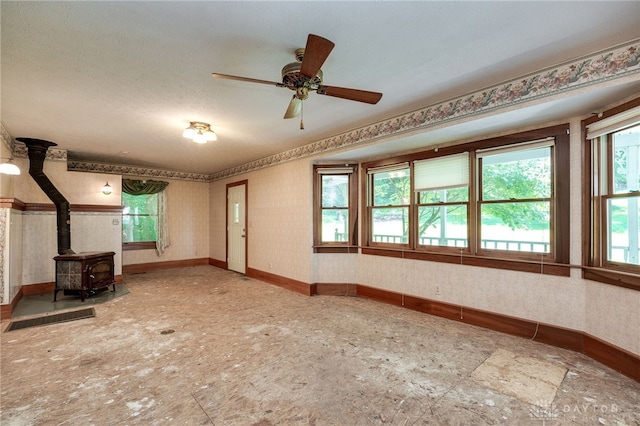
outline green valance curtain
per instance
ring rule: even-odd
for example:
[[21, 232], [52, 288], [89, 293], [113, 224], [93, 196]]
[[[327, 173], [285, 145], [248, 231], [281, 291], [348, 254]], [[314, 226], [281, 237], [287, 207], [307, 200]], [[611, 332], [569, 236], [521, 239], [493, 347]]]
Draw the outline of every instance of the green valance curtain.
[[132, 195], [143, 195], [154, 194], [158, 193], [162, 191], [168, 186], [168, 182], [163, 181], [145, 180], [147, 181], [128, 179], [122, 179], [122, 190], [126, 193]]

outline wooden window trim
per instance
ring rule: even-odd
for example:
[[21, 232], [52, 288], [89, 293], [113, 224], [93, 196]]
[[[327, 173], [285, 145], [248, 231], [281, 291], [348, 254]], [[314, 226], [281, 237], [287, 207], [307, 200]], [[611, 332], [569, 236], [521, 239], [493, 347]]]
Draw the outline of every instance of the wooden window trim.
[[[553, 136], [555, 140], [553, 173], [555, 209], [552, 213], [552, 239], [554, 259], [534, 253], [533, 255], [503, 251], [484, 250], [481, 254], [476, 248], [477, 222], [477, 212], [471, 207], [468, 220], [473, 227], [469, 241], [468, 253], [457, 249], [453, 255], [451, 248], [434, 246], [413, 248], [397, 244], [372, 243], [371, 239], [370, 208], [372, 204], [369, 179], [362, 179], [360, 192], [367, 195], [361, 199], [361, 210], [366, 213], [363, 218], [363, 242], [362, 253], [366, 254], [463, 264], [538, 273], [569, 276], [570, 209], [569, 184], [570, 174], [569, 159], [570, 153], [569, 124], [562, 124], [553, 126], [487, 139], [415, 153], [400, 155], [382, 160], [363, 163], [361, 168], [365, 172], [370, 169], [442, 156], [458, 154], [467, 150], [471, 153], [470, 186], [469, 203], [479, 205], [475, 199], [476, 175], [475, 150], [512, 145]], [[416, 209], [415, 201], [409, 213]], [[472, 250], [476, 250], [479, 254], [470, 254]], [[413, 230], [410, 234], [410, 243]]]
[[150, 242], [124, 242], [122, 243], [122, 247], [123, 251], [135, 250], [139, 250], [156, 249], [156, 244], [155, 240]]
[[[582, 277], [588, 280], [640, 291], [640, 266], [617, 263], [608, 261], [605, 254], [607, 241], [606, 234], [601, 225], [606, 218], [606, 200], [614, 196], [612, 189], [611, 167], [607, 167], [607, 194], [602, 194], [602, 187], [595, 196], [593, 193], [594, 187], [600, 188], [600, 182], [594, 182], [594, 167], [598, 168], [597, 172], [598, 176], [602, 173], [600, 158], [597, 164], [593, 164], [596, 154], [594, 154], [592, 141], [587, 138], [587, 127], [596, 122], [613, 117], [630, 109], [640, 106], [640, 97], [625, 103], [582, 121], [581, 125], [582, 135], [583, 174], [582, 215]], [[608, 135], [608, 155], [607, 162], [610, 162], [611, 150], [610, 135]], [[594, 209], [598, 210], [599, 215], [602, 219], [597, 224], [594, 215]], [[595, 202], [594, 198], [601, 201]]]
[[[343, 164], [319, 164], [313, 166], [313, 183], [314, 193], [313, 197], [314, 209], [313, 220], [314, 253], [359, 253], [358, 240], [358, 184], [358, 164]], [[322, 233], [322, 175], [318, 172], [318, 168], [329, 169], [333, 167], [337, 168], [335, 175], [348, 174], [349, 196], [348, 214], [349, 222], [348, 226], [349, 234], [347, 241], [343, 242], [323, 242], [321, 237]], [[353, 171], [350, 173], [340, 173], [338, 169], [343, 169], [346, 167], [352, 167]]]

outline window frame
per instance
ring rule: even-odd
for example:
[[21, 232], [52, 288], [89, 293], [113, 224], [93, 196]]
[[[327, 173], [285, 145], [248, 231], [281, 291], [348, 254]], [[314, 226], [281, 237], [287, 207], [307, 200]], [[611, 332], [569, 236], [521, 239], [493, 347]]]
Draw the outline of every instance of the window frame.
[[[549, 145], [551, 168], [550, 173], [551, 185], [549, 197], [527, 198], [516, 198], [509, 200], [504, 199], [494, 200], [485, 200], [483, 196], [483, 186], [482, 175], [483, 159], [489, 155], [481, 156], [476, 155], [477, 179], [476, 191], [477, 191], [476, 201], [477, 211], [476, 216], [478, 219], [475, 223], [477, 237], [474, 242], [477, 247], [476, 251], [477, 255], [511, 257], [526, 260], [537, 259], [541, 259], [547, 262], [553, 262], [555, 258], [554, 229], [556, 196], [555, 198], [555, 181], [554, 176], [556, 168], [555, 159], [555, 154], [556, 146], [555, 141]], [[510, 203], [518, 203], [541, 202], [549, 202], [550, 228], [549, 252], [545, 253], [503, 250], [492, 248], [482, 248], [482, 227], [481, 223], [482, 207], [485, 205]], [[505, 146], [506, 150], [513, 148], [514, 151], [524, 151], [528, 149], [527, 147], [538, 143], [535, 141], [527, 141]], [[499, 154], [503, 152], [499, 147], [495, 150], [494, 154]]]
[[[372, 244], [370, 235], [372, 231], [368, 199], [364, 199], [362, 208], [366, 213], [363, 217], [363, 234], [368, 238], [363, 243], [362, 253], [368, 254], [472, 265], [565, 276], [569, 276], [569, 223], [570, 219], [569, 204], [569, 124], [559, 125], [493, 138], [429, 149], [429, 150], [361, 164], [363, 173], [368, 173], [369, 169], [396, 164], [459, 154], [469, 150], [470, 165], [468, 215], [468, 247], [427, 246], [418, 244], [417, 232], [418, 194], [412, 191], [410, 214], [410, 243], [407, 248], [397, 244]], [[533, 252], [479, 249], [479, 208], [478, 197], [479, 179], [476, 152], [481, 150], [505, 147], [539, 140], [553, 137], [555, 142], [552, 172], [552, 183], [551, 239], [552, 249], [550, 255]], [[363, 180], [361, 191], [365, 194], [369, 189], [369, 180]], [[411, 167], [412, 183], [413, 187], [413, 167]]]
[[[359, 169], [358, 164], [343, 163], [339, 164], [313, 164], [313, 247], [314, 253], [358, 253], [358, 247], [358, 173]], [[348, 236], [345, 242], [340, 241], [322, 242], [322, 214], [324, 209], [322, 201], [322, 177], [327, 175], [344, 176], [348, 176], [348, 204], [347, 208], [348, 214]]]
[[[122, 242], [122, 247], [123, 251], [136, 250], [143, 250], [156, 249], [156, 240], [152, 241], [142, 241]], [[123, 193], [122, 198], [122, 226], [124, 226], [124, 217], [127, 216], [131, 217], [134, 216], [150, 216], [149, 214], [135, 215], [125, 214], [124, 211], [125, 206], [124, 201], [125, 193]], [[145, 194], [145, 196], [151, 195], [155, 195], [157, 198], [157, 193], [155, 194]], [[138, 196], [143, 196], [141, 195], [130, 195], [135, 197]], [[156, 221], [156, 229], [157, 227], [157, 219]], [[156, 230], [156, 236], [157, 234], [157, 228]]]
[[[373, 236], [373, 222], [371, 219], [374, 211], [390, 209], [407, 209], [407, 221], [411, 224], [413, 215], [412, 208], [413, 188], [412, 169], [409, 164], [400, 163], [391, 167], [384, 166], [367, 170], [367, 192], [363, 192], [367, 194], [366, 208], [365, 211], [371, 225], [367, 230], [366, 234], [369, 245], [384, 247], [390, 244], [401, 247], [410, 247], [413, 240], [413, 235], [409, 227], [407, 238], [407, 243], [387, 243], [374, 241]], [[409, 173], [410, 185], [409, 192], [409, 204], [375, 205], [374, 183], [376, 173], [384, 173], [397, 171], [407, 169]]]
[[[640, 107], [640, 98], [636, 98], [619, 106], [608, 110], [582, 121], [583, 156], [585, 160], [583, 168], [583, 208], [582, 239], [583, 243], [582, 258], [582, 277], [586, 279], [636, 290], [640, 290], [640, 265], [608, 260], [608, 213], [607, 202], [611, 200], [634, 197], [638, 198], [638, 194], [630, 192], [615, 194], [612, 163], [614, 154], [612, 134], [618, 131], [632, 126], [621, 123], [620, 128], [610, 129], [604, 134], [595, 138], [589, 138], [589, 126], [604, 120], [615, 120], [631, 110]], [[606, 180], [602, 180], [602, 173], [606, 173]], [[606, 188], [601, 187], [606, 183]]]

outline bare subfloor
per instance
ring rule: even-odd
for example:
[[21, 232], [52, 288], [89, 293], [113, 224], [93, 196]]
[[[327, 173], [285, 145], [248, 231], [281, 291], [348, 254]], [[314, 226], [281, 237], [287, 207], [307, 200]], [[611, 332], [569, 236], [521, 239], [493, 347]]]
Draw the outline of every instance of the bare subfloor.
[[174, 425], [178, 424], [199, 425], [344, 425], [483, 424], [544, 425], [579, 424], [640, 425], [640, 384], [580, 354], [515, 337], [363, 299], [325, 296], [307, 297], [227, 271], [204, 266], [125, 276], [129, 293], [96, 306], [96, 318], [1, 333], [1, 425]]

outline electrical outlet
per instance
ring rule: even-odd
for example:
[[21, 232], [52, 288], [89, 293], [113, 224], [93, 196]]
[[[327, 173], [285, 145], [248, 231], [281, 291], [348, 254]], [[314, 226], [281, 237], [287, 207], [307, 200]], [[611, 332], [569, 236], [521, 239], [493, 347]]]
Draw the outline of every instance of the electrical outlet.
[[436, 295], [441, 295], [441, 290], [440, 286], [436, 286]]
[[118, 219], [112, 219], [112, 225], [115, 225], [116, 226], [120, 224], [120, 220]]

